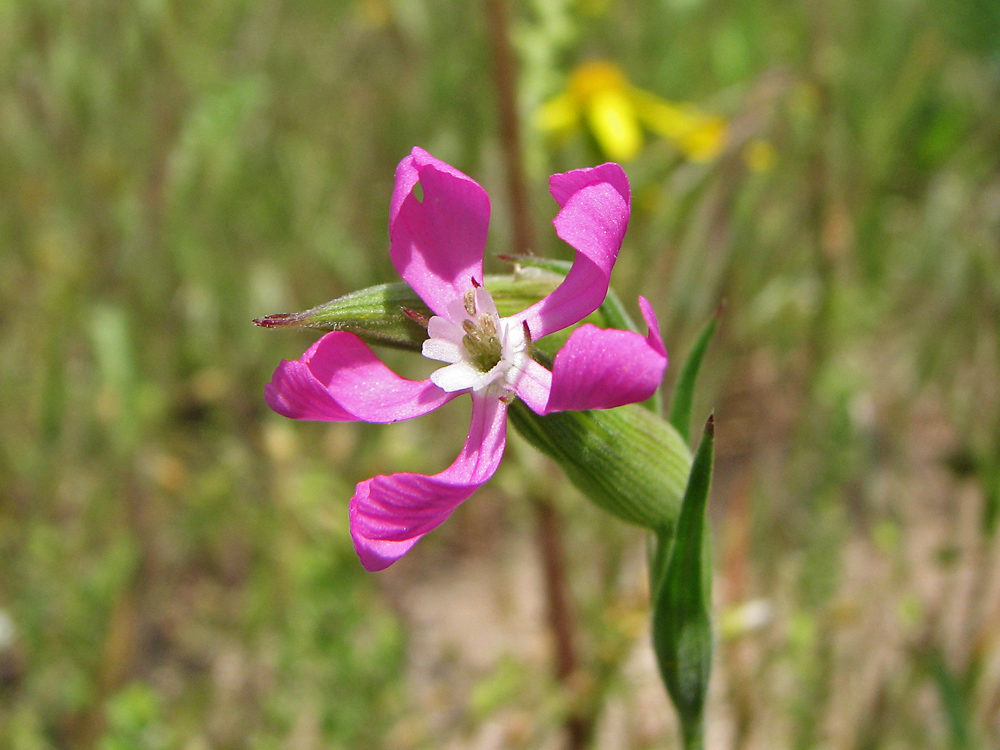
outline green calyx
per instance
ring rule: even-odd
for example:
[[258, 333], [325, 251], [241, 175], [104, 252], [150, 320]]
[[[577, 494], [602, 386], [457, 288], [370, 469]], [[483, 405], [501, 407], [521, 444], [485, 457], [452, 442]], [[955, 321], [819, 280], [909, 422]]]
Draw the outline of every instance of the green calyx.
[[423, 341], [427, 338], [426, 321], [433, 313], [407, 284], [399, 282], [374, 286], [354, 292], [303, 312], [274, 314], [254, 320], [255, 324], [268, 328], [310, 328], [325, 331], [344, 331], [356, 334], [367, 343], [419, 351]]
[[[370, 287], [348, 294], [332, 301], [303, 312], [270, 315], [254, 320], [257, 325], [268, 328], [310, 328], [325, 331], [344, 331], [353, 333], [369, 344], [419, 351], [427, 338], [426, 321], [434, 314], [407, 283], [397, 282]], [[507, 317], [526, 308], [551, 293], [563, 279], [560, 275], [533, 269], [531, 273], [485, 276], [484, 285], [493, 297], [501, 317]], [[482, 358], [476, 367], [485, 366], [495, 354], [496, 358], [483, 372], [490, 370], [500, 360], [500, 346], [498, 337], [494, 346], [487, 332], [477, 333], [473, 345], [481, 348]]]
[[514, 401], [509, 411], [510, 422], [532, 445], [559, 463], [575, 486], [601, 508], [623, 520], [652, 530], [671, 530], [676, 523], [691, 466], [691, 452], [672, 426], [641, 406], [635, 404], [603, 410], [557, 412], [544, 416], [537, 415], [520, 401]]

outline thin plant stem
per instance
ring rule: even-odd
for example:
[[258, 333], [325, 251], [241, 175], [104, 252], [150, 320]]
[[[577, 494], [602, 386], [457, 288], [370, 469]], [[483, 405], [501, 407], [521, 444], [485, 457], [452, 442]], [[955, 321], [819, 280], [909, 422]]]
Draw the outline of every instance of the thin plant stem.
[[[538, 524], [538, 543], [543, 565], [547, 604], [547, 615], [554, 648], [556, 677], [570, 696], [571, 704], [578, 702], [573, 688], [578, 675], [579, 665], [574, 642], [575, 618], [569, 594], [569, 589], [565, 568], [562, 540], [562, 520], [556, 508], [550, 499], [536, 496], [532, 498]], [[589, 719], [579, 711], [579, 706], [571, 705], [565, 721], [569, 750], [581, 750], [586, 747], [591, 728]]]
[[[505, 168], [509, 210], [513, 229], [513, 255], [533, 254], [534, 243], [531, 213], [523, 164], [516, 90], [516, 66], [509, 39], [508, 9], [506, 0], [484, 0], [493, 58], [493, 77], [496, 99], [502, 155]], [[576, 626], [566, 574], [562, 541], [562, 522], [557, 510], [549, 498], [536, 496], [532, 498], [538, 525], [538, 544], [543, 566], [549, 625], [554, 648], [556, 678], [570, 697], [574, 696], [574, 684], [579, 668], [575, 642]], [[591, 723], [575, 705], [568, 713], [564, 725], [568, 739], [568, 750], [584, 750], [591, 732]]]
[[704, 721], [700, 721], [695, 727], [688, 728], [683, 731], [683, 744], [684, 750], [704, 750]]

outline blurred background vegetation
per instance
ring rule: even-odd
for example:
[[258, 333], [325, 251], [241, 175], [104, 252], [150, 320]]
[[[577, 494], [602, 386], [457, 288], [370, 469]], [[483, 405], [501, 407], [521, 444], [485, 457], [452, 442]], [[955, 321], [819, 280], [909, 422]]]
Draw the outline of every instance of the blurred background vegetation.
[[[255, 329], [251, 318], [307, 308], [360, 287], [397, 279], [387, 256], [387, 216], [395, 164], [417, 144], [478, 179], [494, 197], [490, 254], [508, 252], [511, 236], [487, 21], [481, 3], [453, 0], [2, 0], [0, 17], [0, 746], [17, 750], [57, 748], [560, 748], [566, 715], [583, 716], [594, 748], [675, 748], [674, 720], [648, 654], [641, 532], [600, 516], [548, 464], [515, 439], [499, 477], [390, 572], [366, 575], [351, 550], [346, 509], [355, 482], [379, 472], [444, 468], [464, 438], [462, 407], [394, 427], [289, 423], [266, 410], [261, 392], [278, 360], [297, 357], [316, 336]], [[863, 0], [723, 3], [716, 0], [515, 0], [509, 10], [538, 253], [570, 258], [551, 232], [547, 174], [602, 162], [627, 116], [587, 117], [552, 128], [552, 107], [588, 61], [612, 63], [629, 86], [715, 130], [706, 151], [650, 121], [625, 153], [635, 210], [613, 283], [630, 306], [639, 292], [655, 303], [675, 365], [720, 300], [727, 306], [703, 376], [698, 415], [716, 408], [719, 458], [713, 502], [720, 636], [708, 744], [722, 748], [986, 748], [1000, 746], [1000, 565], [996, 542], [1000, 464], [1000, 5], [986, 0]], [[560, 509], [581, 669], [568, 683], [552, 676], [532, 495], [541, 493]]]

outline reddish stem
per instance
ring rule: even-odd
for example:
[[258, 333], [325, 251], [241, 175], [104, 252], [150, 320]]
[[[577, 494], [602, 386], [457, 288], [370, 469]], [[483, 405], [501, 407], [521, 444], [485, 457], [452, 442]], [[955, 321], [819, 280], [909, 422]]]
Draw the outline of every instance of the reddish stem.
[[532, 255], [534, 243], [527, 189], [524, 175], [516, 92], [516, 66], [510, 44], [507, 5], [506, 0], [485, 0], [487, 18], [494, 65], [493, 69], [499, 124], [499, 132], [506, 175], [511, 219], [514, 233], [514, 254]]

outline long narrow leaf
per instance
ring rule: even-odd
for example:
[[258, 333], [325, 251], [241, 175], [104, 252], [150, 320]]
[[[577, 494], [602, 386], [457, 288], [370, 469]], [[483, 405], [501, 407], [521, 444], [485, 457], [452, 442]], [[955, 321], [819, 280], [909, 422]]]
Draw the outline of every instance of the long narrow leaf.
[[702, 747], [705, 703], [707, 698], [712, 656], [711, 601], [711, 557], [709, 532], [706, 522], [706, 508], [712, 473], [714, 438], [714, 418], [710, 416], [693, 463], [672, 542], [668, 531], [658, 535], [659, 558], [669, 548], [669, 559], [661, 577], [656, 570], [652, 571], [654, 586], [652, 636], [654, 649], [663, 680], [680, 717], [685, 749], [694, 750]]
[[717, 326], [719, 314], [717, 310], [696, 341], [683, 366], [677, 384], [670, 412], [669, 421], [687, 442], [690, 437], [690, 419], [696, 383], [698, 375], [705, 353]]

